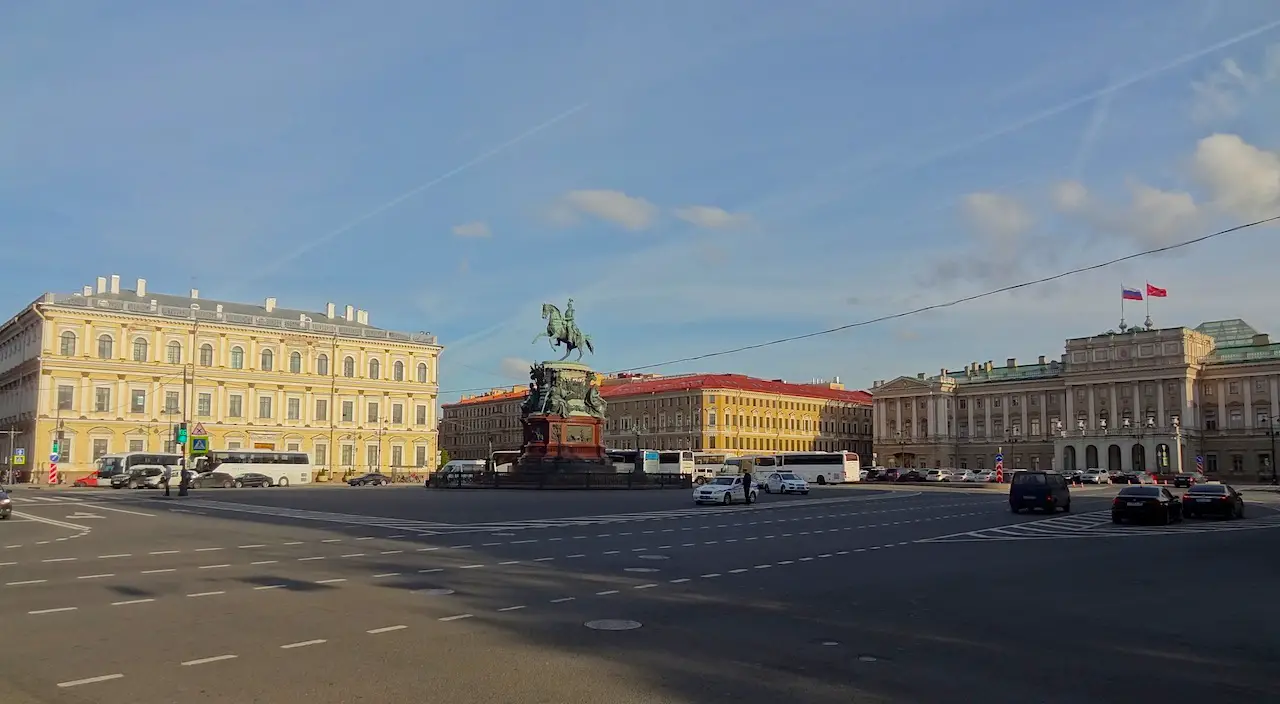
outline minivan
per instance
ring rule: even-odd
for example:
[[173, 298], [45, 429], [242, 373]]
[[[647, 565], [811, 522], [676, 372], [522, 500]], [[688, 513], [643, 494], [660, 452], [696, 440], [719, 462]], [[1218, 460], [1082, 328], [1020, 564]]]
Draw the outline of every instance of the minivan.
[[1065, 478], [1056, 472], [1034, 471], [1021, 471], [1016, 473], [1012, 479], [1009, 497], [1011, 512], [1020, 513], [1024, 509], [1041, 508], [1050, 513], [1055, 512], [1059, 507], [1065, 512], [1070, 512], [1070, 490]]

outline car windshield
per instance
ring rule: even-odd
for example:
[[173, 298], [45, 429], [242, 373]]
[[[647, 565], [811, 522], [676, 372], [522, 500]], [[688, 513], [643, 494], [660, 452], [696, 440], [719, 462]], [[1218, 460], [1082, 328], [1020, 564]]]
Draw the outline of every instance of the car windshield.
[[1190, 494], [1207, 495], [1224, 495], [1228, 493], [1225, 485], [1200, 484], [1192, 487], [1189, 491]]
[[801, 478], [792, 473], [785, 473], [779, 475], [781, 479], [786, 480], [790, 480], [795, 481]]
[[1126, 487], [1119, 492], [1118, 496], [1123, 497], [1151, 498], [1160, 496], [1161, 489], [1157, 487]]
[[715, 479], [710, 483], [717, 485], [731, 485], [735, 483], [735, 478], [731, 477], [719, 477]]
[[1032, 473], [1019, 473], [1014, 475], [1013, 483], [1021, 485], [1042, 485], [1046, 484], [1046, 477], [1044, 474]]

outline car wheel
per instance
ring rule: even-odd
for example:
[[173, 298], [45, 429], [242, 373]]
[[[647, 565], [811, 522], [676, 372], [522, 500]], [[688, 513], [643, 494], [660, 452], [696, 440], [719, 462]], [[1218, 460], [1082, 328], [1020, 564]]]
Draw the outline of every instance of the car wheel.
[[706, 483], [706, 479], [703, 477], [697, 477], [694, 481], [695, 486], [700, 486]]
[[1022, 509], [1018, 507], [1011, 504], [1010, 508], [1012, 513], [1016, 514], [1020, 514], [1022, 510]]
[[1070, 513], [1071, 509], [1071, 505], [1070, 501], [1067, 501], [1063, 507], [1063, 512], [1066, 513]]
[[278, 480], [277, 485], [281, 487], [285, 487], [289, 486], [289, 481], [287, 477], [282, 477]]
[[234, 484], [230, 481], [227, 481], [222, 484], [223, 489], [224, 488], [233, 488]]
[[6, 520], [10, 518], [10, 514], [8, 513], [3, 513], [5, 514], [0, 514], [0, 520]]
[[732, 499], [730, 493], [726, 491], [722, 498], [722, 503], [725, 505], [729, 505], [732, 503]]
[[233, 484], [234, 488], [243, 488], [244, 484], [241, 480], [236, 480]]

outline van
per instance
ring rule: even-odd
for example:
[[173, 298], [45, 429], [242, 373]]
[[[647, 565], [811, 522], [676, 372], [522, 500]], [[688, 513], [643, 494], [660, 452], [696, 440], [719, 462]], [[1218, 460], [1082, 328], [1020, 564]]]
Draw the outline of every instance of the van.
[[1070, 512], [1070, 491], [1067, 481], [1062, 475], [1055, 472], [1037, 471], [1019, 471], [1013, 476], [1009, 495], [1010, 506], [1013, 513], [1020, 513], [1025, 509], [1040, 508], [1051, 514], [1060, 508], [1065, 512]]

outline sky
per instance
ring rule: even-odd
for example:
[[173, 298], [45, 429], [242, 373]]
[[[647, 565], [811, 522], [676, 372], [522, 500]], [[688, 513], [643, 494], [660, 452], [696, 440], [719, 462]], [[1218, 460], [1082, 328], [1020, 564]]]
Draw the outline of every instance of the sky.
[[[0, 4], [0, 316], [16, 312], [46, 291], [73, 292], [102, 275], [147, 279], [151, 290], [246, 302], [276, 297], [282, 307], [322, 310], [327, 301], [366, 309], [377, 327], [436, 334], [442, 344], [441, 401], [478, 389], [526, 383], [529, 361], [559, 357], [538, 334], [541, 303], [574, 299], [578, 322], [598, 351], [587, 360], [600, 371], [732, 372], [797, 381], [837, 377], [849, 387], [980, 361], [1060, 356], [1065, 338], [1096, 334], [1119, 324], [1121, 285], [1166, 287], [1150, 314], [1162, 328], [1236, 317], [1280, 335], [1275, 266], [1280, 228], [1264, 226], [1032, 287], [818, 337], [688, 362], [665, 362], [870, 320], [967, 297], [1280, 214], [1280, 7], [1270, 0], [1153, 0], [1029, 3], [1016, 0], [800, 0], [433, 2], [427, 0], [133, 3], [83, 2]], [[1126, 320], [1141, 324], [1144, 304], [1129, 304]]]

